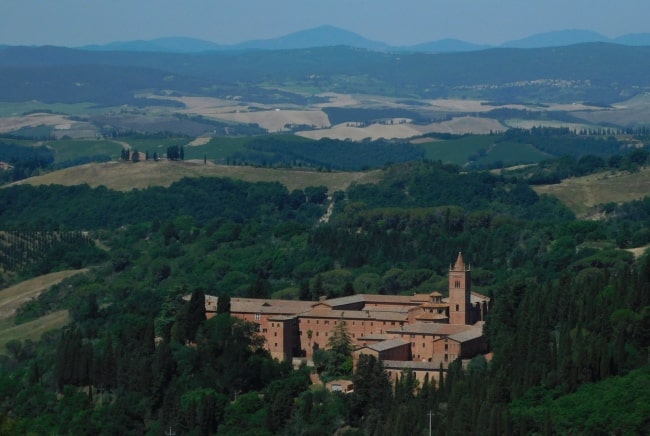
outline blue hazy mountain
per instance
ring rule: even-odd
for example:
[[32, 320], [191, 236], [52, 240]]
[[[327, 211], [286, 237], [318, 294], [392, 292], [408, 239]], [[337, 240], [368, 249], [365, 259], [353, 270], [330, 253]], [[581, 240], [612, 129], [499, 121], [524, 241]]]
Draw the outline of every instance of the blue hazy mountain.
[[594, 31], [572, 29], [534, 34], [524, 38], [516, 40], [508, 41], [502, 44], [501, 47], [514, 48], [533, 48], [554, 47], [571, 45], [583, 43], [600, 42], [613, 42], [608, 38]]
[[501, 47], [514, 48], [537, 48], [565, 46], [584, 43], [603, 42], [632, 46], [650, 46], [650, 33], [640, 33], [623, 35], [615, 38], [609, 38], [598, 33], [586, 30], [564, 30], [558, 31], [535, 34], [522, 39], [510, 41], [501, 44]]
[[629, 34], [618, 37], [612, 41], [624, 45], [637, 46], [650, 46], [650, 33], [636, 33], [634, 34]]
[[[384, 42], [371, 40], [356, 33], [333, 26], [327, 25], [292, 33], [276, 38], [253, 40], [227, 45], [193, 38], [171, 37], [146, 40], [115, 42], [103, 45], [90, 45], [81, 48], [88, 50], [105, 51], [192, 53], [215, 51], [248, 50], [281, 50], [336, 46], [346, 46], [377, 51], [441, 53], [476, 51], [496, 47], [483, 44], [478, 44], [455, 39], [444, 39], [407, 46], [392, 46]], [[613, 38], [609, 38], [598, 33], [586, 30], [562, 30], [536, 34], [520, 39], [506, 42], [498, 46], [505, 48], [537, 48], [565, 46], [583, 43], [606, 42], [634, 46], [650, 46], [650, 33], [629, 34]]]
[[123, 51], [146, 52], [163, 52], [186, 53], [193, 53], [222, 50], [224, 46], [208, 41], [193, 38], [183, 37], [166, 37], [150, 40], [142, 40], [115, 42], [102, 45], [88, 45], [81, 48], [88, 50], [103, 51]]
[[273, 50], [296, 49], [316, 47], [337, 46], [348, 46], [381, 51], [389, 48], [388, 44], [367, 39], [353, 32], [349, 31], [333, 26], [327, 25], [305, 30], [296, 32], [277, 38], [262, 40], [254, 40], [232, 45], [228, 48], [235, 49], [269, 49]]
[[398, 49], [405, 51], [414, 52], [439, 53], [462, 52], [480, 50], [492, 47], [490, 46], [471, 43], [456, 39], [444, 39], [440, 40], [434, 41], [408, 46], [401, 47]]

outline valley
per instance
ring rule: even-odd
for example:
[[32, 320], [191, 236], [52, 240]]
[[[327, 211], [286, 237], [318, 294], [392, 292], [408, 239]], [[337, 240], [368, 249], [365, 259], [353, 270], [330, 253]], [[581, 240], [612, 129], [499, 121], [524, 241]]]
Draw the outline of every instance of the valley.
[[645, 434], [650, 427], [647, 379], [650, 344], [650, 106], [650, 46], [621, 46], [611, 41], [524, 49], [505, 47], [431, 53], [343, 46], [194, 51], [140, 51], [44, 47], [0, 47], [0, 434], [338, 434], [426, 434], [431, 425], [434, 434]]

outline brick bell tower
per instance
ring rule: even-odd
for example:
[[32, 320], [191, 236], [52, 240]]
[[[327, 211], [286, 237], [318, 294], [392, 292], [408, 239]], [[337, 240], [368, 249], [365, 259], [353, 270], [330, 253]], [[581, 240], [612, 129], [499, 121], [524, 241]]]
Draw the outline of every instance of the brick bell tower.
[[471, 272], [469, 267], [465, 265], [461, 252], [459, 252], [455, 265], [449, 267], [449, 324], [462, 324], [467, 325], [471, 323], [471, 304], [470, 300], [471, 286]]

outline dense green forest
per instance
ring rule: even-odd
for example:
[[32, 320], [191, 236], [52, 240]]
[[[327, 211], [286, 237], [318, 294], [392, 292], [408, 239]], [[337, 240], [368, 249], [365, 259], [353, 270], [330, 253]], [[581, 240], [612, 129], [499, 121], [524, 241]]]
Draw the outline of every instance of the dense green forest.
[[[648, 350], [650, 345], [650, 255], [635, 257], [626, 248], [650, 244], [650, 198], [611, 207], [603, 220], [582, 222], [554, 198], [535, 194], [521, 174], [498, 175], [427, 160], [386, 166], [380, 183], [352, 185], [348, 190], [335, 192], [316, 186], [290, 192], [278, 183], [252, 183], [216, 178], [184, 179], [168, 187], [119, 192], [85, 186], [16, 186], [0, 189], [0, 226], [8, 231], [4, 251], [28, 250], [38, 261], [38, 272], [18, 262], [2, 266], [6, 284], [34, 274], [90, 266], [88, 272], [69, 278], [20, 308], [15, 322], [27, 322], [61, 309], [69, 310], [71, 321], [63, 330], [49, 332], [39, 341], [11, 341], [0, 361], [0, 434], [159, 434], [171, 429], [178, 434], [427, 434], [431, 421], [433, 434], [640, 434], [649, 432]], [[322, 377], [350, 375], [356, 388], [349, 396], [309, 386], [309, 368], [294, 370], [286, 363], [271, 360], [252, 325], [228, 316], [228, 297], [276, 297], [313, 300], [356, 293], [405, 294], [447, 289], [446, 272], [459, 250], [471, 265], [474, 288], [494, 301], [485, 329], [494, 358], [476, 357], [465, 369], [456, 361], [441, 382], [418, 383], [408, 371], [392, 386], [380, 362], [363, 357], [354, 372], [344, 364], [348, 348], [339, 345], [322, 358]], [[203, 306], [204, 294], [220, 295], [219, 316], [206, 321]], [[71, 235], [64, 253], [75, 252], [83, 256], [60, 255], [61, 244], [38, 244], [43, 235]], [[326, 222], [319, 221], [332, 201], [333, 213]], [[567, 159], [547, 162], [548, 169]]]

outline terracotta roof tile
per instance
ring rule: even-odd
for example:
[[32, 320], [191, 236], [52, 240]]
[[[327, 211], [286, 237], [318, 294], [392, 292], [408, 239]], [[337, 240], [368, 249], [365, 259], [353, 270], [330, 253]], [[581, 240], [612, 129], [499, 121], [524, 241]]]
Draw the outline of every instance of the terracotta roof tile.
[[391, 339], [379, 342], [374, 344], [370, 344], [365, 347], [379, 352], [384, 351], [395, 348], [404, 346], [410, 343], [399, 338], [394, 338], [396, 339]]

